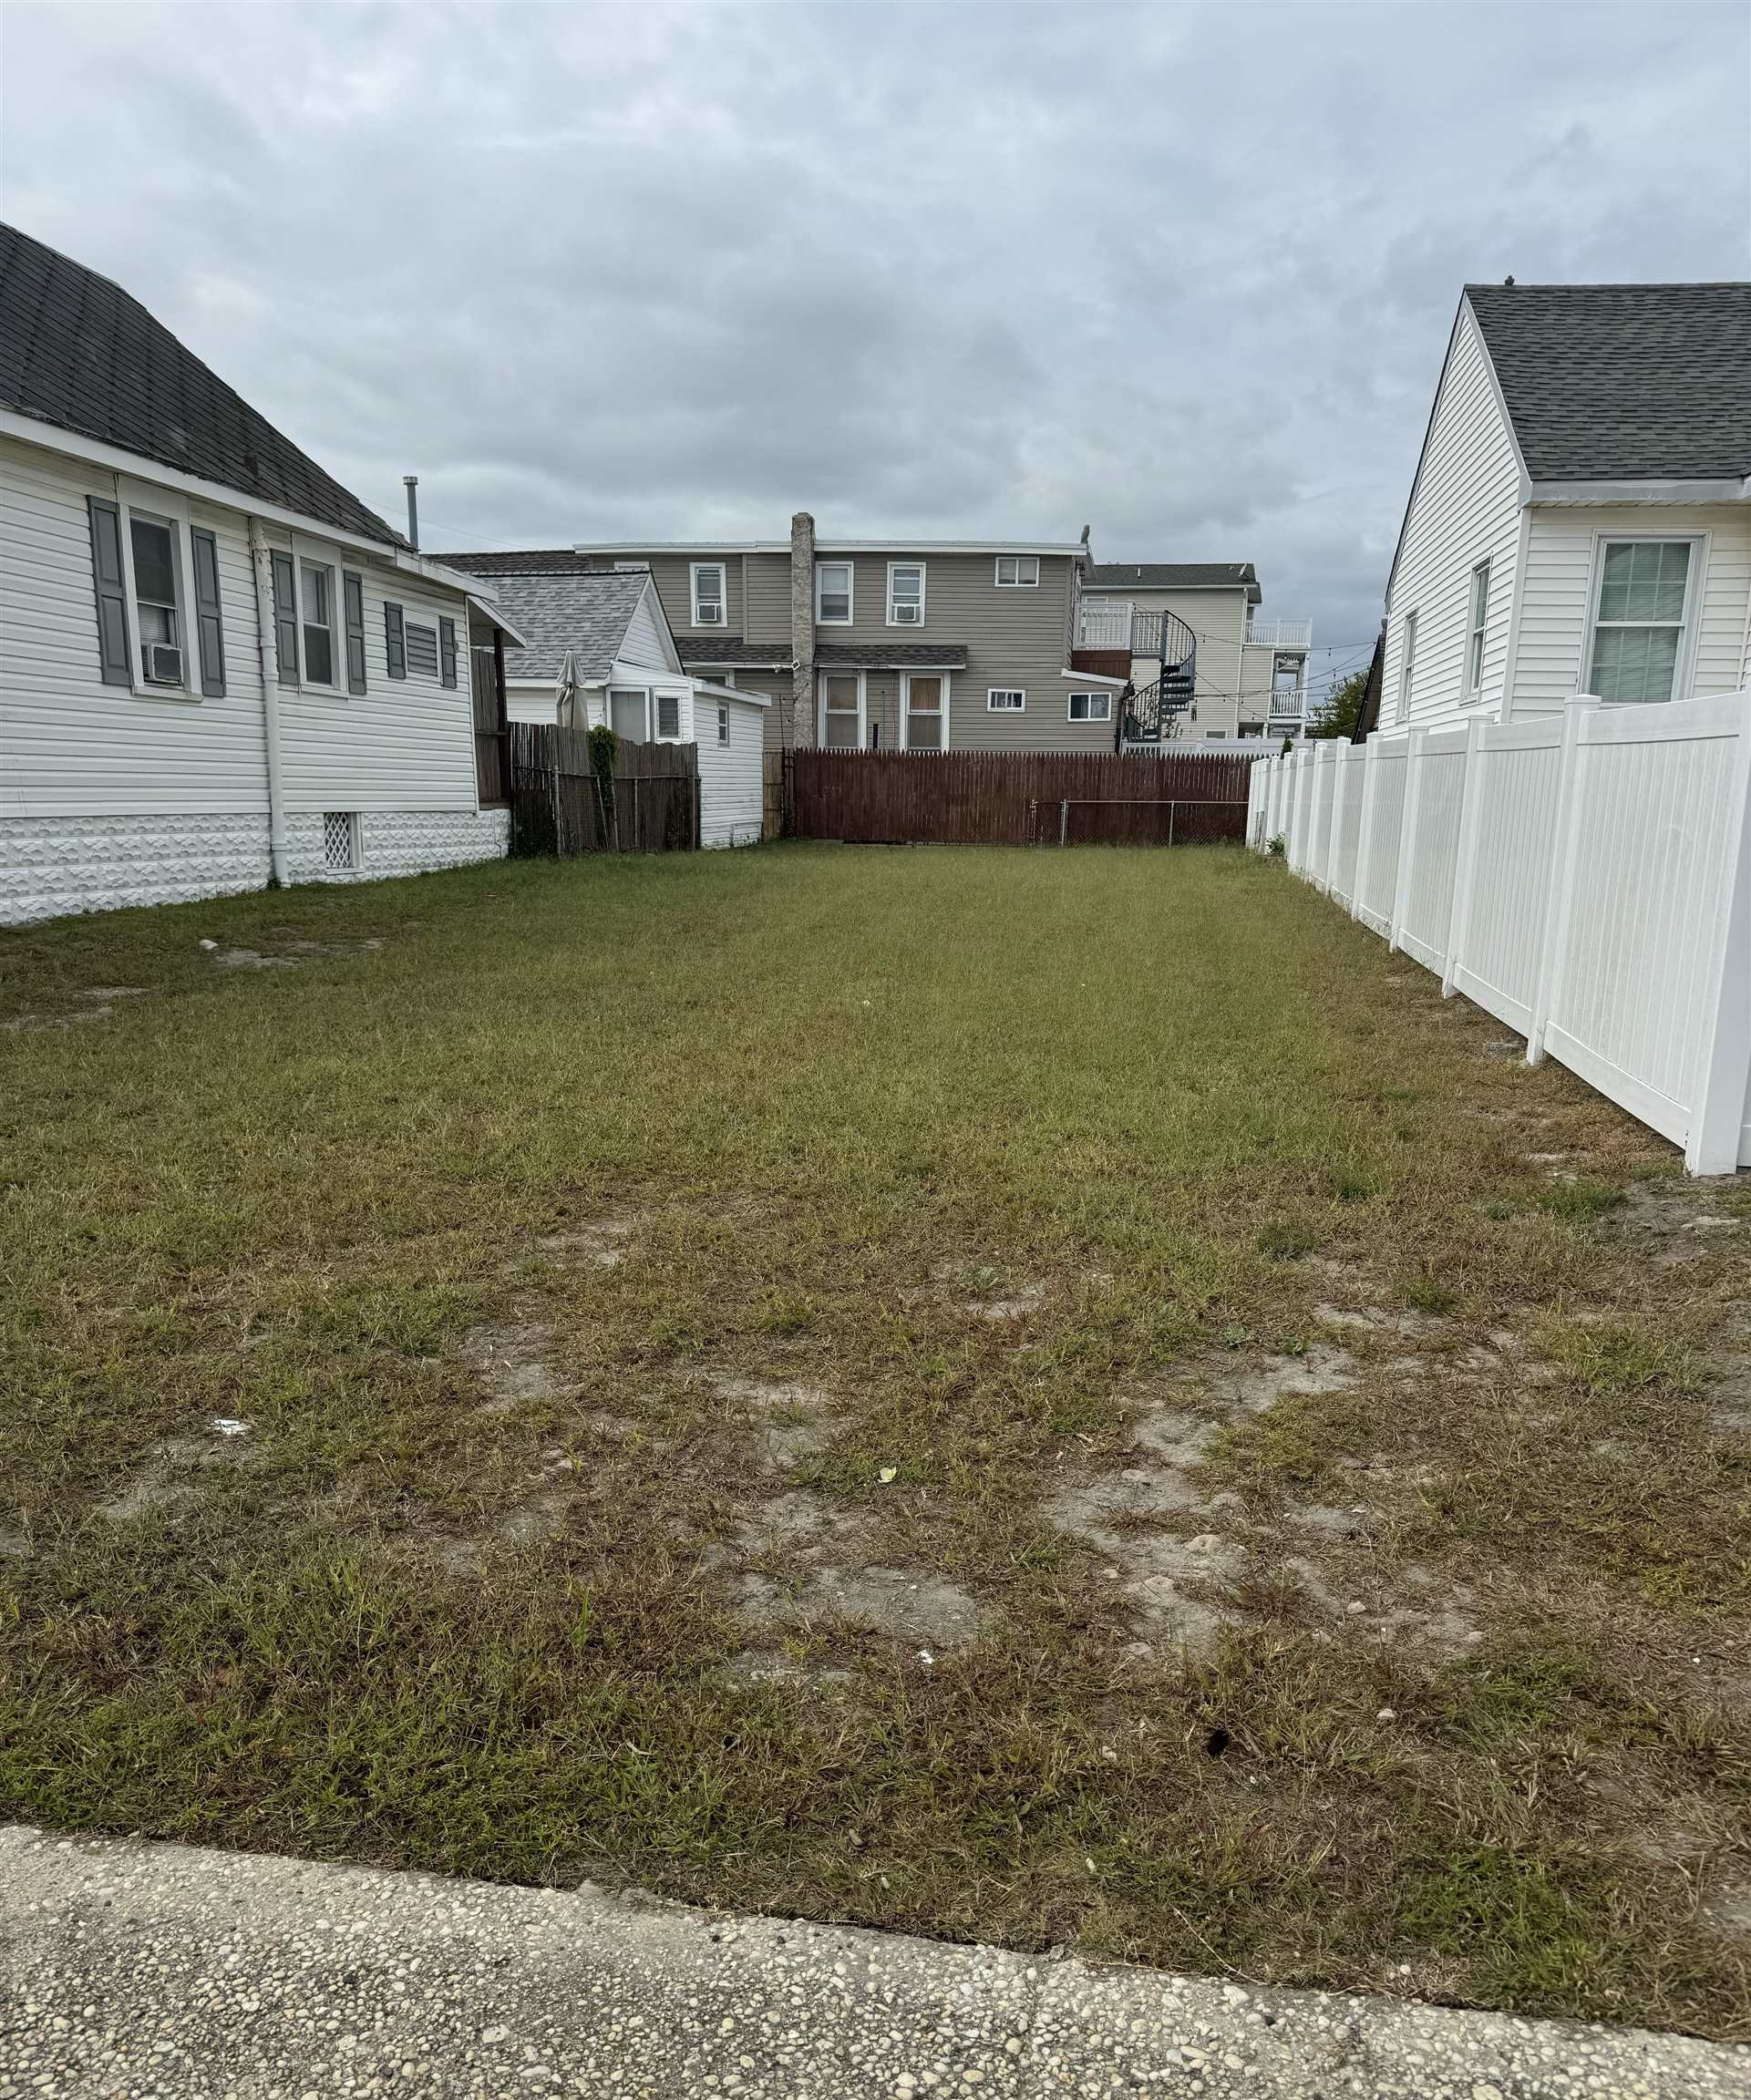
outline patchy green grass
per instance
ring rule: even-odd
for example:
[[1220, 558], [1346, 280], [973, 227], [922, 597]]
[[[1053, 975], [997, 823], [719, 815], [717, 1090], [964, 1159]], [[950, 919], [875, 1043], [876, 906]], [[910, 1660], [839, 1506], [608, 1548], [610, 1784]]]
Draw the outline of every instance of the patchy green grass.
[[297, 891], [0, 934], [0, 1812], [46, 1821], [529, 1879], [636, 1881], [677, 1897], [1293, 1982], [1365, 1987], [1736, 2034], [1748, 2033], [1751, 1366], [1745, 1192], [1685, 1185], [1669, 1151], [1560, 1070], [1485, 1054], [1499, 1030], [1266, 861], [1231, 852], [783, 849], [648, 862], [508, 865], [397, 885]]

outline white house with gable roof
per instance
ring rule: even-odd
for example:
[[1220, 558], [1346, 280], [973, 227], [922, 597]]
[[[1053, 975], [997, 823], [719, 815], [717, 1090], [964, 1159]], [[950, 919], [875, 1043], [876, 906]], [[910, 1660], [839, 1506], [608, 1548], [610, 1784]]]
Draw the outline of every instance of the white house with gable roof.
[[521, 637], [471, 580], [427, 559], [265, 420], [118, 286], [14, 229], [0, 227], [0, 921], [15, 922], [75, 911], [189, 899], [283, 882], [399, 875], [494, 857], [507, 849], [507, 811], [480, 806], [469, 624], [516, 643]]

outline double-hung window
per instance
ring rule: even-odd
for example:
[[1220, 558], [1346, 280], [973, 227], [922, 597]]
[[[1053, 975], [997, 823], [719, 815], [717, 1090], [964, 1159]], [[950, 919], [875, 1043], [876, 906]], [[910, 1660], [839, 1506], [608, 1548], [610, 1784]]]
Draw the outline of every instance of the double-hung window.
[[183, 659], [184, 632], [180, 611], [174, 527], [169, 522], [130, 512], [129, 527], [141, 675], [146, 683], [181, 686], [186, 676]]
[[303, 673], [304, 683], [329, 685], [335, 683], [335, 577], [331, 567], [305, 560], [300, 563], [299, 587], [303, 652]]
[[1624, 704], [1663, 702], [1675, 696], [1684, 658], [1688, 605], [1698, 543], [1688, 539], [1604, 541], [1601, 547], [1587, 690], [1607, 702]]
[[1417, 629], [1417, 612], [1412, 611], [1406, 615], [1402, 633], [1398, 685], [1396, 699], [1396, 715], [1399, 722], [1407, 721], [1411, 708]]
[[1486, 561], [1476, 565], [1471, 571], [1467, 659], [1466, 692], [1468, 697], [1478, 697], [1482, 687], [1491, 565]]
[[726, 623], [726, 571], [723, 563], [691, 563], [692, 624], [697, 627], [723, 627]]
[[727, 705], [719, 704], [716, 710], [716, 742], [721, 746], [727, 746], [730, 743], [730, 710]]
[[863, 674], [858, 672], [823, 674], [820, 684], [820, 743], [824, 748], [860, 748], [863, 740], [865, 691]]
[[994, 583], [998, 588], [1037, 588], [1039, 581], [1039, 562], [1036, 555], [1000, 554], [995, 559]]
[[888, 566], [887, 624], [898, 626], [922, 626], [924, 621], [925, 601], [925, 568], [922, 563], [890, 562]]
[[815, 615], [818, 625], [850, 625], [853, 616], [853, 570], [850, 561], [826, 561], [817, 563]]

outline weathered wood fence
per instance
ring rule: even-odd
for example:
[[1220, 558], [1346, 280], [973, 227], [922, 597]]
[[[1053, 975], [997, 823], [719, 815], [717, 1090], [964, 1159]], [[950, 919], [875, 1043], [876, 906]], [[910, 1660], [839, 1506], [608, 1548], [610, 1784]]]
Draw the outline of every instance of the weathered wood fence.
[[479, 798], [482, 807], [504, 803], [508, 799], [510, 765], [508, 726], [496, 654], [492, 648], [476, 645], [470, 651], [470, 685]]
[[872, 843], [940, 842], [1049, 846], [1091, 844], [1186, 844], [1244, 839], [1251, 758], [1244, 755], [982, 752], [918, 753], [799, 749], [790, 755], [792, 825], [798, 837]]
[[695, 849], [699, 844], [700, 812], [697, 748], [691, 744], [619, 742], [611, 787], [606, 788], [595, 771], [586, 730], [514, 722], [510, 725], [510, 854], [517, 856], [572, 856], [602, 851], [654, 852]]

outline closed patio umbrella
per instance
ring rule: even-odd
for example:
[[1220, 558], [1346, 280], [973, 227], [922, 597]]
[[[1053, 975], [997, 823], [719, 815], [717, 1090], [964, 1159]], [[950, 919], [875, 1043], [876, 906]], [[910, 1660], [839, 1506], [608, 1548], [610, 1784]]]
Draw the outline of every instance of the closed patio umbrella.
[[558, 676], [556, 690], [556, 717], [559, 727], [574, 727], [578, 684], [574, 654], [569, 650], [564, 656]]

